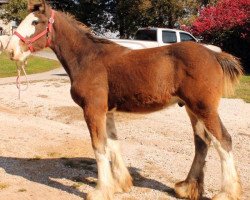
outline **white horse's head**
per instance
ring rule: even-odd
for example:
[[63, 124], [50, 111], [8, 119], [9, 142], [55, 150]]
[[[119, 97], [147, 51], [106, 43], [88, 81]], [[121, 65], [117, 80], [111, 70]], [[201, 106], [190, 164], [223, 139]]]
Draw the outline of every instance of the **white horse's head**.
[[51, 31], [48, 31], [49, 27], [52, 31], [52, 25], [53, 23], [51, 19], [50, 20], [52, 10], [45, 2], [45, 0], [28, 0], [28, 8], [30, 12], [26, 17], [20, 24], [11, 38], [7, 47], [7, 50], [10, 54], [12, 60], [22, 61], [26, 60], [31, 53], [35, 51], [39, 51], [47, 46], [47, 43], [51, 36]]

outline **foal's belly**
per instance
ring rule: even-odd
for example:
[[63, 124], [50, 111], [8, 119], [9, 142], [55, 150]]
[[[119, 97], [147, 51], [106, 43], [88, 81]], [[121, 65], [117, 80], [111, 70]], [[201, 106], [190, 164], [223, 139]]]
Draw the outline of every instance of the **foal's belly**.
[[112, 107], [111, 105], [111, 109], [115, 107], [118, 110], [116, 111], [131, 112], [144, 113], [148, 113], [160, 110], [179, 102], [181, 102], [181, 101], [178, 97], [172, 96], [168, 97], [170, 98], [160, 99], [148, 96], [147, 98], [143, 98], [137, 97], [129, 98], [127, 97], [119, 99]]

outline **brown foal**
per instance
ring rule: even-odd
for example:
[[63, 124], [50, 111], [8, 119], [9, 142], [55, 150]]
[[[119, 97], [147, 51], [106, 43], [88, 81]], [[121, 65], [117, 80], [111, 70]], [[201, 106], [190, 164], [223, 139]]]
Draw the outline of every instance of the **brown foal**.
[[[219, 102], [223, 94], [230, 93], [242, 74], [242, 69], [237, 59], [226, 53], [216, 53], [196, 43], [190, 42], [185, 42], [157, 48], [138, 50], [131, 50], [104, 39], [100, 39], [92, 35], [88, 28], [63, 13], [55, 11], [52, 15], [52, 9], [42, 0], [29, 0], [29, 6], [30, 14], [26, 17], [17, 29], [17, 33], [11, 38], [8, 48], [13, 60], [25, 60], [31, 53], [30, 48], [32, 44], [32, 51], [38, 51], [44, 48], [50, 39], [50, 47], [55, 53], [70, 77], [72, 98], [83, 109], [86, 122], [88, 126], [98, 167], [98, 181], [96, 189], [87, 195], [87, 200], [112, 200], [115, 192], [129, 191], [132, 185], [132, 179], [123, 161], [119, 148], [113, 114], [113, 110], [147, 113], [166, 108], [169, 104], [178, 103], [184, 105], [190, 118], [194, 132], [195, 152], [193, 163], [186, 179], [176, 184], [175, 189], [177, 196], [194, 200], [200, 199], [203, 192], [203, 180], [204, 174], [203, 169], [209, 145], [212, 141], [220, 156], [222, 169], [222, 183], [221, 192], [212, 199], [227, 200], [231, 199], [235, 200], [240, 199], [241, 191], [241, 185], [235, 167], [232, 152], [232, 143], [231, 138], [221, 121], [218, 112]], [[35, 37], [52, 25], [51, 31], [45, 31], [41, 37]]]

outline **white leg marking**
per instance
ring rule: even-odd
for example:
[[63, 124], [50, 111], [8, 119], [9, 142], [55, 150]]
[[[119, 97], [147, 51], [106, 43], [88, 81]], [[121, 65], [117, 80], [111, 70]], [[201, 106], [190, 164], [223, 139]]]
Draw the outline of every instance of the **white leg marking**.
[[[219, 154], [221, 160], [222, 180], [221, 191], [227, 193], [225, 194], [230, 194], [233, 199], [238, 199], [241, 194], [241, 189], [240, 182], [235, 166], [232, 151], [228, 152], [224, 149], [223, 148], [218, 140], [207, 130], [206, 130], [213, 143]], [[227, 198], [223, 195], [221, 195], [222, 198]], [[220, 195], [218, 195], [218, 199], [222, 199], [220, 197]]]
[[113, 199], [114, 189], [113, 179], [112, 177], [110, 165], [107, 153], [106, 154], [102, 154], [96, 151], [95, 150], [95, 155], [97, 163], [98, 171], [98, 181], [96, 189], [92, 191], [89, 193], [88, 194], [86, 199], [89, 200], [111, 200]]
[[116, 140], [108, 139], [108, 147], [110, 150], [110, 155], [112, 163], [112, 171], [115, 177], [122, 177], [124, 173], [122, 172], [127, 171], [127, 169], [122, 158], [120, 150], [119, 142]]
[[220, 143], [215, 137], [210, 134], [209, 134], [215, 147], [217, 150], [221, 159], [222, 175], [222, 190], [227, 189], [225, 190], [229, 190], [233, 188], [226, 188], [236, 181], [238, 181], [238, 177], [237, 172], [235, 168], [235, 166], [232, 152], [228, 152], [222, 148], [221, 144]]
[[[112, 138], [108, 138], [107, 143], [107, 145], [110, 151], [110, 156], [112, 164], [112, 171], [114, 176], [117, 177], [122, 177], [124, 173], [122, 172], [127, 171], [127, 169], [123, 161], [120, 150], [120, 146], [118, 140], [116, 140]], [[113, 113], [111, 112], [107, 114], [107, 120], [106, 122], [107, 126], [106, 126], [108, 134], [111, 135], [113, 134], [116, 135], [116, 130], [113, 115]]]
[[111, 172], [110, 162], [108, 158], [108, 153], [104, 154], [101, 154], [96, 151], [95, 150], [96, 162], [97, 160], [98, 174], [98, 186], [101, 186], [102, 188], [102, 185], [110, 187], [112, 187], [113, 183], [113, 180]]
[[[110, 159], [109, 158], [110, 154], [108, 146], [104, 144], [104, 151], [100, 151], [102, 152], [96, 150], [94, 151], [97, 163], [98, 173], [98, 180], [96, 189], [88, 194], [86, 199], [89, 200], [111, 200], [113, 199], [114, 189], [115, 183], [114, 185], [114, 180], [112, 175], [110, 163]], [[106, 127], [106, 120], [104, 120], [102, 126], [103, 124], [103, 130], [106, 131], [105, 129]]]
[[195, 134], [196, 134], [208, 145], [210, 145], [210, 139], [206, 137], [205, 132], [205, 126], [203, 122], [199, 120], [198, 120], [195, 126]]
[[116, 192], [129, 191], [131, 186], [132, 186], [132, 179], [124, 162], [121, 155], [119, 142], [116, 139], [116, 130], [114, 120], [113, 113], [108, 113], [107, 116], [106, 126], [108, 134], [111, 137], [107, 139], [107, 144], [110, 154], [111, 162], [112, 172], [115, 182], [115, 184]]
[[122, 158], [120, 150], [119, 142], [116, 140], [108, 139], [108, 147], [110, 150], [110, 154], [112, 166], [112, 171], [115, 182], [115, 186], [116, 192], [127, 192], [131, 189], [132, 183], [132, 179], [126, 166]]

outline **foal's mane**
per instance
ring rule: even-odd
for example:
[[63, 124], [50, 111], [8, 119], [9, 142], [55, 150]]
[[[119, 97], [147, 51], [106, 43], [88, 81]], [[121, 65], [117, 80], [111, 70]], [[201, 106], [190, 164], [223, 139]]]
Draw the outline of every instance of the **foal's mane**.
[[68, 13], [64, 13], [59, 11], [59, 13], [63, 15], [65, 19], [69, 21], [70, 23], [71, 24], [76, 27], [80, 29], [79, 30], [82, 34], [86, 35], [86, 37], [93, 41], [95, 43], [113, 44], [117, 45], [117, 44], [107, 39], [96, 37], [98, 36], [95, 36], [91, 29], [91, 28], [88, 27], [88, 26], [81, 22], [77, 20], [76, 20], [75, 16], [72, 16], [74, 15]]

